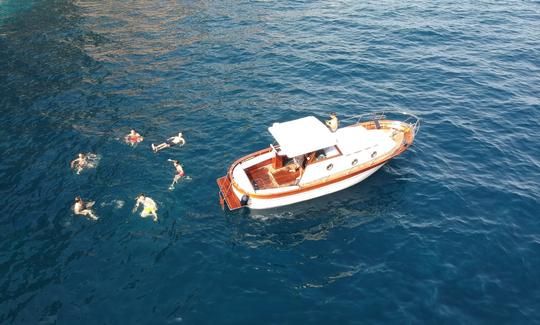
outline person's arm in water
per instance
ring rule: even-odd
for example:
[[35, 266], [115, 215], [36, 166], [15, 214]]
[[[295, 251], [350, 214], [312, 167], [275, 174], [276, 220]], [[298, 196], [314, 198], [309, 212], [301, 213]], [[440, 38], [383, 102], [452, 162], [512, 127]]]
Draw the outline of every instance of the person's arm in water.
[[139, 206], [140, 202], [140, 198], [138, 198], [134, 207], [132, 210], [132, 213], [135, 213], [137, 210]]
[[78, 158], [74, 160], [72, 161], [71, 161], [70, 165], [71, 169], [73, 169], [76, 162], [78, 162]]

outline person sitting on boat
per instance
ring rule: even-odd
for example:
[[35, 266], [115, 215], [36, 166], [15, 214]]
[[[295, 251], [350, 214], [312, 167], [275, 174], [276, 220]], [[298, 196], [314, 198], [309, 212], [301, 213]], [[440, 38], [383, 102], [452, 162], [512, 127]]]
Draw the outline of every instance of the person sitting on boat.
[[175, 168], [176, 173], [171, 184], [169, 188], [169, 190], [173, 190], [174, 188], [174, 186], [185, 174], [181, 164], [180, 164], [178, 160], [176, 160], [168, 159], [168, 161], [172, 162]]
[[91, 209], [95, 202], [93, 201], [88, 202], [84, 202], [80, 197], [81, 196], [77, 196], [75, 199], [75, 204], [74, 202], [73, 210], [76, 215], [82, 215], [88, 217], [88, 218], [93, 220], [97, 220], [98, 218], [93, 212]]
[[163, 149], [178, 145], [183, 146], [186, 142], [181, 132], [179, 132], [177, 136], [174, 136], [167, 139], [166, 142], [160, 144], [156, 146], [152, 143], [152, 148], [155, 153]]
[[308, 159], [305, 155], [301, 155], [293, 158], [294, 164], [294, 168], [288, 171], [298, 173], [298, 175], [295, 181], [299, 181], [302, 176], [303, 172], [305, 169], [308, 163]]
[[129, 134], [125, 136], [125, 142], [130, 145], [133, 146], [143, 141], [144, 139], [141, 135], [134, 130], [132, 129]]
[[339, 126], [339, 122], [335, 112], [334, 112], [330, 114], [330, 119], [325, 122], [325, 123], [327, 126], [331, 131], [332, 132], [336, 132]]
[[140, 215], [142, 218], [146, 218], [147, 216], [152, 215], [153, 216], [153, 220], [155, 223], [158, 219], [158, 217], [156, 211], [158, 210], [156, 204], [154, 200], [148, 197], [146, 197], [141, 193], [136, 199], [136, 204], [131, 213], [135, 213], [138, 208], [140, 204], [143, 204], [143, 210]]

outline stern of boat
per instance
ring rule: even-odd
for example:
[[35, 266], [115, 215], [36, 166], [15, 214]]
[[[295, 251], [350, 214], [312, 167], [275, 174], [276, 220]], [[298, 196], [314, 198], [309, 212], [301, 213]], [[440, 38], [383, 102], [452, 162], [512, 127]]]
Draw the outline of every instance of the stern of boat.
[[232, 211], [241, 208], [245, 206], [237, 196], [233, 189], [232, 183], [228, 174], [216, 180], [219, 190], [220, 203], [223, 209], [224, 209], [226, 203], [228, 209]]

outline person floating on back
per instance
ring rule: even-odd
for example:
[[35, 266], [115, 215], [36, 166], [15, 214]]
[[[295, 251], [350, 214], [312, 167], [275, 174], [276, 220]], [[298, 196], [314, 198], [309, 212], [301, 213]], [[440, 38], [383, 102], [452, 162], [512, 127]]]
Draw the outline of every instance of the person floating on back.
[[85, 202], [79, 197], [81, 196], [77, 196], [75, 199], [75, 204], [74, 202], [73, 210], [76, 215], [81, 215], [93, 220], [98, 220], [98, 218], [93, 212], [91, 209], [93, 206], [95, 202], [93, 201]]
[[98, 156], [96, 154], [88, 153], [87, 154], [79, 153], [77, 158], [72, 161], [71, 160], [70, 166], [72, 170], [73, 168], [76, 172], [76, 174], [80, 174], [81, 171], [87, 168], [92, 168], [96, 167], [99, 160]]
[[186, 142], [184, 138], [183, 137], [181, 132], [179, 132], [177, 136], [174, 136], [167, 139], [166, 142], [160, 144], [156, 146], [152, 143], [151, 145], [154, 152], [155, 153], [163, 149], [179, 145], [179, 146], [183, 146]]
[[330, 114], [330, 119], [325, 122], [326, 126], [330, 129], [331, 132], [336, 132], [339, 126], [339, 122], [335, 112], [334, 114], [334, 112]]
[[175, 168], [176, 173], [173, 179], [173, 181], [169, 187], [169, 190], [173, 190], [174, 188], [174, 186], [185, 174], [181, 164], [180, 164], [178, 160], [176, 160], [168, 159], [168, 161], [172, 162]]
[[153, 216], [153, 220], [155, 223], [158, 219], [158, 217], [156, 211], [158, 210], [156, 204], [154, 200], [148, 197], [146, 197], [141, 193], [136, 199], [136, 204], [132, 211], [132, 214], [136, 212], [139, 206], [139, 204], [143, 204], [143, 210], [140, 215], [142, 218], [146, 218], [147, 216], [152, 215]]
[[143, 141], [144, 139], [141, 135], [134, 130], [132, 129], [129, 134], [126, 135], [124, 139], [125, 139], [125, 142], [129, 145], [134, 146]]

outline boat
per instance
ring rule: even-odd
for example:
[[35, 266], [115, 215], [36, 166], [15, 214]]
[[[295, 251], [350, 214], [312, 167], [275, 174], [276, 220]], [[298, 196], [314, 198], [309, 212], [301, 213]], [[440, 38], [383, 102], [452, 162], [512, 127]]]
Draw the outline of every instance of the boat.
[[362, 181], [380, 169], [383, 165], [409, 148], [413, 143], [420, 126], [420, 119], [411, 113], [372, 113], [356, 116], [339, 121], [340, 126], [334, 133], [322, 122], [313, 115], [289, 121], [273, 124], [268, 130], [275, 140], [269, 147], [249, 154], [237, 160], [230, 166], [226, 175], [217, 179], [220, 201], [223, 209], [226, 204], [230, 211], [246, 207], [256, 210], [280, 207], [312, 199], [348, 188]]

